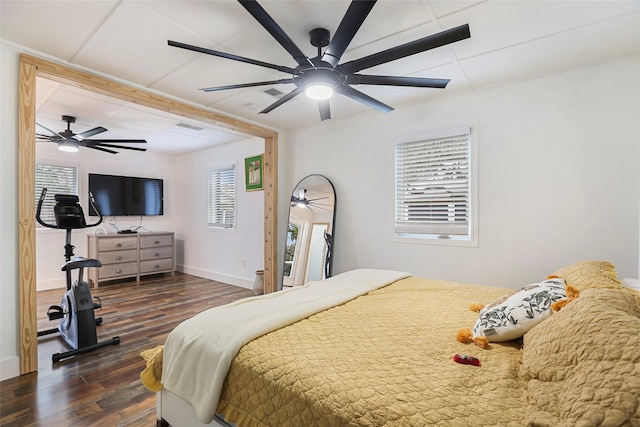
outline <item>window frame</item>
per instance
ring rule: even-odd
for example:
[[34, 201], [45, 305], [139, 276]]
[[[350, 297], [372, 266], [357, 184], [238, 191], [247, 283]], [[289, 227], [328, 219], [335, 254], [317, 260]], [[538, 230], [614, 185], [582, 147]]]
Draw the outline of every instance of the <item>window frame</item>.
[[[478, 142], [475, 130], [470, 127], [457, 127], [403, 138], [395, 143], [393, 148], [394, 168], [394, 189], [392, 214], [393, 218], [391, 226], [392, 242], [401, 243], [453, 246], [479, 247], [478, 234], [478, 204], [477, 200], [478, 190]], [[397, 175], [396, 152], [398, 145], [410, 144], [414, 143], [449, 138], [457, 135], [468, 135], [468, 165], [469, 169], [468, 176], [468, 206], [467, 210], [468, 220], [468, 233], [464, 235], [449, 235], [446, 239], [437, 233], [406, 233], [398, 232], [396, 225], [396, 213], [398, 179]]]
[[[238, 183], [237, 170], [238, 169], [234, 163], [230, 165], [222, 166], [209, 169], [207, 175], [207, 229], [212, 230], [235, 232], [237, 225], [237, 209], [238, 205], [237, 190]], [[233, 171], [233, 223], [229, 226], [223, 226], [224, 222], [216, 222], [211, 220], [216, 214], [212, 210], [212, 176], [213, 174], [225, 172], [228, 172]]]

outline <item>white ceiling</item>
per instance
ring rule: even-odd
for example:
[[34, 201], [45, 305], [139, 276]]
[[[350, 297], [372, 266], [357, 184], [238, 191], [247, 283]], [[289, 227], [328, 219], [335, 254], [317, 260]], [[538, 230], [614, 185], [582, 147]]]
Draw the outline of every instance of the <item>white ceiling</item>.
[[[0, 0], [0, 35], [3, 41], [58, 58], [85, 69], [93, 70], [223, 112], [274, 128], [287, 129], [321, 125], [317, 105], [302, 94], [265, 115], [256, 113], [277, 100], [264, 92], [269, 86], [205, 93], [198, 88], [287, 78], [291, 76], [269, 69], [167, 46], [169, 39], [290, 67], [297, 65], [288, 54], [241, 5], [234, 1], [135, 1], [58, 1]], [[467, 23], [470, 28], [472, 38], [365, 70], [366, 74], [376, 74], [444, 78], [452, 79], [446, 89], [432, 89], [362, 86], [357, 89], [395, 108], [429, 99], [549, 74], [640, 52], [640, 1], [479, 1], [379, 0], [342, 57], [344, 62]], [[62, 114], [77, 116], [76, 133], [100, 125], [109, 129], [104, 138], [146, 138], [150, 149], [190, 151], [208, 144], [233, 142], [241, 137], [227, 131], [207, 129], [205, 134], [175, 126], [178, 121], [194, 124], [177, 117], [104, 98], [52, 82], [38, 81], [37, 119], [50, 129], [63, 130], [66, 125], [59, 119]], [[326, 27], [333, 35], [349, 4], [346, 0], [261, 0], [261, 5], [308, 56], [315, 56], [317, 50], [308, 43], [308, 32], [315, 27]], [[356, 114], [380, 114], [340, 94], [331, 99], [332, 120], [340, 120]], [[293, 85], [272, 86], [285, 93], [294, 89]]]
[[[217, 145], [246, 140], [251, 137], [231, 130], [136, 104], [130, 103], [75, 87], [36, 77], [36, 122], [55, 133], [66, 129], [67, 123], [61, 120], [63, 114], [76, 117], [76, 122], [71, 124], [71, 130], [77, 134], [101, 125], [109, 131], [92, 136], [93, 139], [145, 139], [148, 144], [117, 144], [120, 145], [144, 148], [158, 152], [177, 154], [196, 151]], [[36, 127], [36, 132], [47, 135], [50, 133]], [[125, 150], [114, 149], [120, 153]]]

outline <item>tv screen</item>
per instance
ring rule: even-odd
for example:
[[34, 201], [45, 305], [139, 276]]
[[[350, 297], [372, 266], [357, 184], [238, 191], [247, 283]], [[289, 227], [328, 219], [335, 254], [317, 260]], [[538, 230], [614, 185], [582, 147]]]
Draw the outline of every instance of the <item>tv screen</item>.
[[[93, 195], [97, 206], [103, 216], [150, 216], [163, 215], [163, 180], [161, 179], [108, 175], [96, 174], [89, 174], [89, 190]], [[89, 215], [96, 216], [98, 215], [90, 204], [89, 209]]]

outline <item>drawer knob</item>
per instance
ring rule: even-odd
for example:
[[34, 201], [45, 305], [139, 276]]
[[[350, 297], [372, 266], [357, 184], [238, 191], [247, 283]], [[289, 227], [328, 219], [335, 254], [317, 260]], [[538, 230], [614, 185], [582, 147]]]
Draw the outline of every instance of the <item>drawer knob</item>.
[[159, 269], [161, 267], [158, 265], [154, 265], [155, 270], [156, 269]]
[[158, 257], [161, 255], [158, 253], [154, 253], [154, 256]]
[[121, 272], [122, 274], [122, 270], [120, 269], [116, 269], [116, 273], [120, 274]]
[[116, 245], [114, 246], [118, 247], [122, 247], [122, 244], [120, 243], [116, 243]]
[[123, 258], [120, 256], [116, 256], [115, 259], [119, 261], [120, 260]]
[[156, 240], [157, 241], [154, 241], [155, 246], [156, 245], [160, 244], [160, 241]]

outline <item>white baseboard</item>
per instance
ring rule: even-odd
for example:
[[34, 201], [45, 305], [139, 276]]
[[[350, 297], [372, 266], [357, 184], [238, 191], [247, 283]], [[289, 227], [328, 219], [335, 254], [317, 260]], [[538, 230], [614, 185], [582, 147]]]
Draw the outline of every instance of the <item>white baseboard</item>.
[[229, 284], [248, 289], [253, 289], [253, 279], [248, 279], [219, 273], [194, 267], [182, 265], [176, 265], [176, 270], [179, 271], [196, 276]]
[[36, 291], [41, 291], [55, 289], [66, 289], [66, 283], [58, 278], [56, 279], [42, 280], [38, 280], [36, 284]]
[[20, 358], [16, 356], [11, 358], [0, 360], [0, 381], [4, 381], [4, 380], [16, 377], [20, 375]]
[[[181, 265], [176, 265], [176, 271], [182, 272], [211, 280], [214, 280], [248, 289], [253, 289], [253, 279], [247, 279], [214, 272], [207, 270]], [[37, 281], [36, 288], [37, 291], [41, 291], [55, 289], [66, 289], [66, 284], [57, 279], [51, 279], [49, 280], [45, 280]]]

